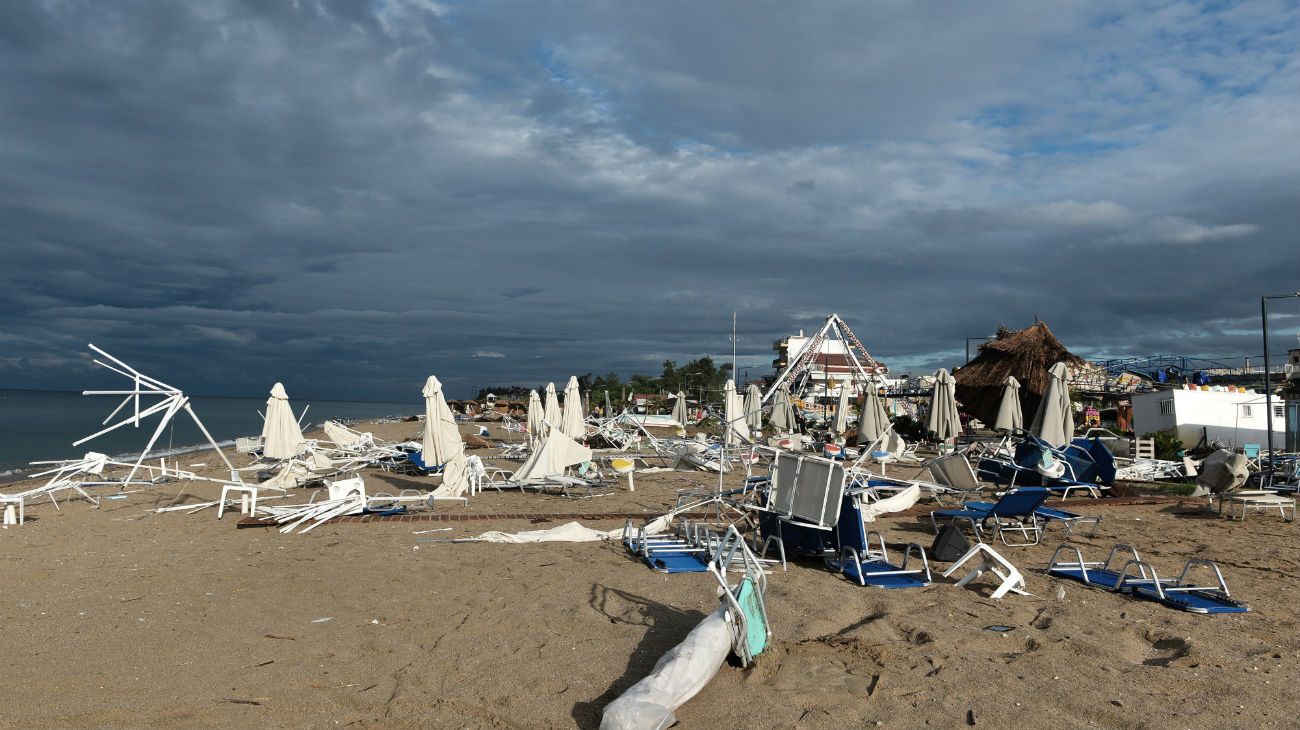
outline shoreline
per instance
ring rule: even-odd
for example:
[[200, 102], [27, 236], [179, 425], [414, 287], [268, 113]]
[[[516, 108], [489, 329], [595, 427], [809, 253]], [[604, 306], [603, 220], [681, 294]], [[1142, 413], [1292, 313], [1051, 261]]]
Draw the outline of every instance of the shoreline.
[[[24, 466], [0, 472], [0, 487], [8, 486], [31, 479], [33, 474], [52, 468], [49, 464], [34, 465], [30, 461]], [[163, 449], [155, 449], [145, 463], [160, 458], [166, 458], [213, 451], [211, 444], [205, 442]], [[390, 423], [410, 416], [402, 415], [355, 419], [329, 419], [345, 425]], [[140, 457], [140, 451], [115, 454], [108, 454], [109, 458], [117, 461], [132, 462]], [[60, 461], [79, 458], [86, 453], [95, 451], [91, 442], [80, 454], [63, 459], [51, 459], [45, 461]], [[320, 431], [324, 422], [320, 424], [307, 424], [304, 430], [304, 435]], [[237, 439], [228, 439], [215, 442], [222, 449], [233, 448]]]

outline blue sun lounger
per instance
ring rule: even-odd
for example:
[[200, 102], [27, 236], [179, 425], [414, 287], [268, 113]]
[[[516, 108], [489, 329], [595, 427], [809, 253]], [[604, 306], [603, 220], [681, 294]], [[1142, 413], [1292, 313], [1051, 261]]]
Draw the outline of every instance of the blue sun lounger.
[[[1213, 561], [1193, 557], [1188, 561], [1179, 577], [1172, 582], [1160, 580], [1156, 575], [1154, 568], [1142, 562], [1141, 569], [1149, 570], [1153, 580], [1147, 581], [1134, 581], [1128, 577], [1128, 569], [1141, 561], [1129, 561], [1121, 572], [1122, 587], [1132, 582], [1131, 592], [1134, 596], [1159, 602], [1171, 608], [1198, 614], [1246, 613], [1250, 610], [1245, 604], [1231, 597], [1221, 571]], [[1213, 571], [1216, 585], [1200, 586], [1188, 582], [1189, 574], [1199, 565]]]
[[643, 528], [633, 531], [632, 523], [629, 519], [624, 525], [623, 543], [628, 551], [639, 558], [649, 567], [657, 571], [669, 574], [680, 573], [698, 573], [707, 571], [710, 557], [708, 546], [697, 539], [696, 532], [688, 522], [681, 526], [682, 536], [646, 536]]
[[[1146, 565], [1135, 548], [1125, 544], [1117, 544], [1112, 548], [1105, 562], [1089, 562], [1084, 560], [1081, 549], [1074, 545], [1065, 542], [1055, 550], [1047, 569], [1048, 575], [1071, 580], [1090, 586], [1112, 591], [1134, 587], [1139, 580], [1153, 580], [1153, 577], [1145, 573]], [[1129, 555], [1132, 563], [1141, 566], [1138, 578], [1131, 579], [1125, 584], [1120, 571], [1121, 565], [1116, 557], [1125, 554]], [[1071, 562], [1063, 562], [1058, 559], [1064, 553], [1073, 553], [1075, 560]]]
[[417, 451], [407, 453], [407, 458], [411, 465], [422, 474], [433, 475], [441, 474], [445, 465], [442, 464], [431, 466], [426, 465], [422, 457], [422, 452]]
[[[1034, 511], [1036, 517], [1045, 521], [1047, 526], [1054, 522], [1059, 522], [1065, 525], [1067, 535], [1072, 533], [1073, 529], [1080, 524], [1091, 523], [1092, 529], [1087, 536], [1094, 536], [1098, 526], [1102, 520], [1102, 516], [1088, 516], [1066, 510], [1041, 506]], [[972, 510], [991, 509], [995, 503], [979, 501], [971, 501], [963, 504], [963, 508]]]
[[[1042, 530], [1037, 513], [1051, 492], [1041, 487], [1025, 487], [1003, 494], [996, 503], [969, 503], [962, 509], [950, 509], [931, 511], [932, 526], [935, 533], [939, 532], [938, 521], [942, 519], [955, 523], [964, 522], [969, 523], [978, 541], [983, 542], [982, 536], [985, 528], [991, 525], [995, 535], [1008, 547], [1020, 547], [1039, 544]], [[1006, 532], [1019, 532], [1023, 541], [1014, 543], [1007, 541]]]
[[[1221, 571], [1213, 561], [1199, 558], [1189, 559], [1178, 579], [1160, 579], [1153, 565], [1141, 559], [1136, 549], [1127, 545], [1116, 545], [1104, 563], [1085, 562], [1079, 548], [1068, 543], [1060, 546], [1054, 553], [1047, 571], [1049, 575], [1075, 581], [1089, 586], [1159, 602], [1171, 608], [1199, 614], [1241, 613], [1250, 611], [1245, 604], [1232, 598]], [[1202, 586], [1187, 582], [1191, 573], [1198, 566], [1208, 568], [1214, 575], [1215, 585]], [[1112, 561], [1123, 552], [1132, 556], [1117, 570], [1112, 567]], [[1058, 560], [1062, 552], [1072, 552], [1075, 558], [1074, 562], [1062, 562]]]
[[[839, 547], [839, 558], [827, 560], [827, 566], [863, 586], [868, 585], [890, 589], [925, 587], [931, 583], [931, 575], [924, 548], [916, 543], [910, 543], [906, 546], [902, 563], [898, 565], [891, 563], [882, 532], [866, 531], [856, 498], [846, 494], [835, 532]], [[914, 556], [919, 556], [921, 567], [908, 567]], [[876, 548], [872, 548], [872, 535], [876, 538]]]

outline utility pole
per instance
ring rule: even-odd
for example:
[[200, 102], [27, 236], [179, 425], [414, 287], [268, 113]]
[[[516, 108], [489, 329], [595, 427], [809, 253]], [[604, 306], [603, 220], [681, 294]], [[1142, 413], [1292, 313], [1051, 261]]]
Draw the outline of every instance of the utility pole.
[[1271, 299], [1300, 298], [1300, 290], [1291, 294], [1277, 295], [1266, 295], [1261, 297], [1261, 318], [1263, 342], [1264, 364], [1264, 381], [1266, 414], [1266, 436], [1269, 455], [1268, 468], [1268, 480], [1265, 486], [1271, 486], [1274, 476], [1274, 455], [1273, 418], [1271, 391], [1272, 389], [1269, 368], [1269, 355], [1267, 311], [1267, 302]]

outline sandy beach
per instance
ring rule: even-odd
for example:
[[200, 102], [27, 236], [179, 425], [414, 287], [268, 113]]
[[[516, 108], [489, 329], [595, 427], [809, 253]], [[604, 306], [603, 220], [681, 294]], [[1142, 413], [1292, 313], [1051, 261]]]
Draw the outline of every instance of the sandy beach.
[[[147, 513], [178, 499], [215, 499], [211, 485], [171, 483], [103, 502], [100, 510], [78, 501], [32, 507], [26, 525], [3, 531], [8, 597], [0, 606], [7, 642], [0, 724], [6, 727], [327, 727], [596, 727], [603, 707], [643, 675], [716, 605], [716, 584], [708, 574], [661, 575], [628, 557], [619, 544], [447, 544], [427, 540], [553, 526], [559, 521], [480, 519], [492, 514], [661, 513], [674, 503], [677, 489], [713, 484], [714, 475], [666, 472], [638, 476], [637, 489], [581, 501], [546, 495], [489, 492], [472, 498], [469, 507], [440, 505], [438, 514], [473, 515], [475, 519], [330, 523], [304, 535], [237, 526], [239, 515]], [[1115, 541], [1134, 544], [1162, 571], [1175, 572], [1193, 554], [1213, 558], [1222, 566], [1234, 595], [1251, 605], [1248, 615], [1200, 617], [1046, 577], [1042, 569], [1063, 535], [1055, 530], [1038, 547], [1001, 550], [1026, 573], [1030, 595], [990, 601], [988, 586], [960, 590], [941, 577], [926, 590], [896, 591], [857, 587], [810, 559], [772, 572], [768, 599], [774, 642], [751, 671], [725, 665], [708, 687], [679, 711], [680, 727], [891, 727], [1030, 726], [1143, 728], [1295, 727], [1300, 709], [1293, 681], [1300, 668], [1300, 559], [1297, 525], [1263, 514], [1237, 523], [1206, 512], [1198, 499], [1158, 498], [1139, 505], [1072, 499], [1071, 509], [1105, 517], [1096, 536], [1071, 538], [1100, 559]], [[931, 542], [924, 504], [878, 522], [890, 542]], [[366, 471], [372, 489], [415, 487], [419, 479]], [[418, 423], [366, 426], [388, 439], [413, 435]]]

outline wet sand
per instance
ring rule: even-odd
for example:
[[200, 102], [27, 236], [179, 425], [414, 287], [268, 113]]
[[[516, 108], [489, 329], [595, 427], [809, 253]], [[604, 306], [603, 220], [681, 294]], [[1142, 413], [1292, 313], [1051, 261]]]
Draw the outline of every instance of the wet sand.
[[[554, 526], [560, 522], [496, 521], [336, 523], [303, 535], [236, 526], [238, 515], [146, 513], [183, 493], [214, 500], [215, 486], [166, 484], [94, 508], [82, 501], [32, 506], [25, 526], [0, 531], [6, 589], [0, 612], [6, 646], [0, 679], [0, 727], [82, 727], [596, 727], [603, 706], [640, 678], [716, 604], [715, 583], [707, 574], [661, 576], [610, 544], [445, 544], [424, 539]], [[988, 583], [967, 591], [940, 577], [927, 589], [895, 591], [858, 587], [810, 560], [771, 574], [768, 599], [774, 642], [751, 671], [726, 665], [704, 691], [679, 710], [680, 727], [1036, 727], [1295, 727], [1300, 717], [1300, 618], [1300, 531], [1275, 516], [1253, 514], [1243, 525], [1204, 511], [1199, 500], [1167, 499], [1140, 506], [1071, 499], [1071, 509], [1105, 516], [1096, 536], [1071, 538], [1097, 560], [1116, 542], [1134, 543], [1160, 571], [1175, 574], [1193, 554], [1219, 560], [1234, 595], [1252, 606], [1248, 615], [1202, 617], [1048, 578], [1042, 570], [1063, 534], [1055, 528], [1038, 548], [998, 548], [1025, 573], [1032, 595], [990, 601]], [[635, 491], [576, 501], [557, 496], [490, 492], [438, 512], [473, 514], [607, 512], [660, 514], [675, 502], [677, 489], [716, 483], [708, 474], [639, 474]], [[890, 542], [930, 542], [926, 506], [878, 522]], [[422, 480], [366, 471], [368, 487], [393, 491]], [[418, 423], [364, 427], [386, 438], [415, 435]], [[220, 463], [209, 453], [187, 461]], [[451, 531], [418, 535], [414, 532], [449, 526]]]

